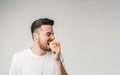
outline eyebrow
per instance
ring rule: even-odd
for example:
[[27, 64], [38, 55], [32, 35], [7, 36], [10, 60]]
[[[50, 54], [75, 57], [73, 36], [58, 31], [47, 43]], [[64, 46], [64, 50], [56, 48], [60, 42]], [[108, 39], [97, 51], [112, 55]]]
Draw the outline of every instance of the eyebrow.
[[52, 34], [54, 35], [54, 32], [46, 32]]

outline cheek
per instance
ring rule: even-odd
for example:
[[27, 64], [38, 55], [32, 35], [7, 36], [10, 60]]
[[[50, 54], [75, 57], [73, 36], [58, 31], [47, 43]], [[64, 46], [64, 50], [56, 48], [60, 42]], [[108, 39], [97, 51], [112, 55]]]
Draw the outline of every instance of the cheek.
[[40, 42], [44, 42], [44, 40], [45, 40], [43, 36], [40, 36], [39, 39]]
[[48, 38], [44, 38], [40, 40], [41, 42], [47, 44], [48, 42]]
[[41, 43], [48, 43], [50, 39], [50, 37], [45, 36], [41, 36], [40, 39]]

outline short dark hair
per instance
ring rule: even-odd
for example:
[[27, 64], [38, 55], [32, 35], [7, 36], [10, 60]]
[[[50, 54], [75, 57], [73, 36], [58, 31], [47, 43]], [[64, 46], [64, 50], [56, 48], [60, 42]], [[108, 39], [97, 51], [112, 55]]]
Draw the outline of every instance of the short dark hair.
[[49, 25], [53, 26], [54, 24], [54, 20], [47, 18], [41, 18], [39, 19], [34, 21], [31, 26], [31, 33], [34, 34], [32, 33], [36, 30], [35, 29], [39, 28], [43, 25]]

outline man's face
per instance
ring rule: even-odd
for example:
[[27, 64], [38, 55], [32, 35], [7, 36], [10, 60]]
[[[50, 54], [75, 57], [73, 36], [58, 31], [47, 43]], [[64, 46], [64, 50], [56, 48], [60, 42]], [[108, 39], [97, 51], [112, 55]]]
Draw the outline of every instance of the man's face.
[[40, 48], [47, 51], [50, 51], [49, 42], [53, 41], [55, 39], [53, 29], [51, 25], [42, 25], [40, 29], [39, 36], [39, 38], [38, 43]]

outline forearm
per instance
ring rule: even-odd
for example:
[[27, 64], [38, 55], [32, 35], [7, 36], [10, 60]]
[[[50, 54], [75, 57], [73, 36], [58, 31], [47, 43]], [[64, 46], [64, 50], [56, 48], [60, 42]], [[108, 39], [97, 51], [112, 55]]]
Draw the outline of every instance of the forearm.
[[58, 75], [68, 75], [63, 66], [62, 62], [59, 60], [57, 61], [56, 62], [57, 69], [58, 71]]

